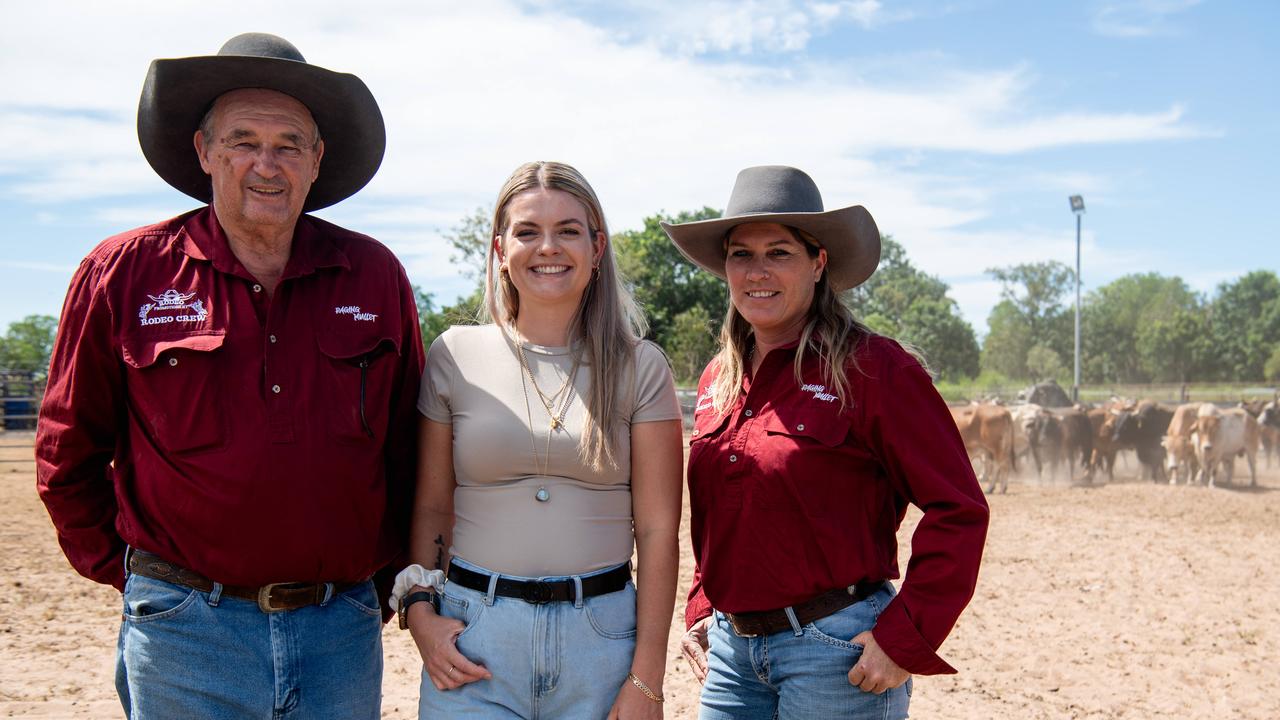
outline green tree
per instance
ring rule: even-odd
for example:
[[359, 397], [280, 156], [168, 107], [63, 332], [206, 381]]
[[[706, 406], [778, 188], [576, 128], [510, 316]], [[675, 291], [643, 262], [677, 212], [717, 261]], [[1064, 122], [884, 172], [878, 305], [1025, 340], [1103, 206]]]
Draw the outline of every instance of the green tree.
[[432, 341], [450, 327], [456, 325], [473, 325], [479, 323], [480, 310], [483, 305], [483, 288], [478, 288], [470, 295], [459, 299], [455, 304], [437, 309], [434, 303], [433, 295], [424, 291], [418, 286], [413, 287], [419, 318], [420, 329], [425, 349], [429, 348]]
[[483, 282], [490, 239], [490, 233], [493, 211], [492, 207], [480, 206], [464, 217], [443, 236], [454, 250], [451, 259], [454, 263], [461, 266], [465, 275], [479, 283]]
[[875, 273], [862, 285], [847, 292], [844, 299], [856, 317], [873, 330], [911, 344], [920, 349], [935, 374], [949, 381], [977, 375], [979, 363], [979, 347], [972, 327], [960, 316], [955, 302], [947, 295], [949, 288], [943, 281], [916, 268], [909, 260], [903, 247], [890, 236], [881, 236], [881, 262]]
[[1026, 363], [1028, 352], [1035, 343], [1030, 328], [1014, 303], [1009, 300], [1002, 300], [994, 306], [988, 318], [988, 332], [983, 342], [981, 354], [981, 366], [984, 372], [994, 372], [1009, 378], [1022, 380], [1030, 376]]
[[[1178, 374], [1175, 370], [1139, 347], [1139, 339], [1146, 330], [1149, 343], [1156, 341], [1151, 329], [1153, 324], [1167, 321], [1181, 313], [1202, 313], [1200, 299], [1181, 278], [1161, 276], [1157, 273], [1141, 273], [1123, 276], [1089, 293], [1082, 305], [1082, 373], [1086, 382], [1149, 382], [1158, 375]], [[1167, 334], [1169, 327], [1160, 331]]]
[[676, 381], [685, 384], [691, 384], [697, 381], [703, 369], [717, 350], [718, 345], [717, 334], [711, 330], [718, 322], [713, 320], [703, 306], [693, 306], [676, 315], [673, 320], [665, 348], [671, 361]]
[[708, 207], [693, 212], [682, 212], [675, 216], [657, 215], [645, 217], [643, 230], [616, 233], [612, 239], [622, 274], [632, 283], [636, 299], [646, 314], [650, 324], [650, 337], [665, 349], [670, 350], [676, 317], [690, 308], [702, 307], [712, 324], [707, 333], [716, 336], [727, 308], [727, 291], [724, 282], [689, 262], [668, 238], [659, 222], [680, 223], [720, 217], [720, 212]]
[[0, 369], [34, 373], [38, 379], [42, 379], [47, 373], [57, 326], [57, 317], [45, 315], [30, 315], [10, 324], [6, 333], [0, 340]]
[[1277, 345], [1268, 359], [1264, 367], [1264, 378], [1271, 382], [1280, 382], [1280, 345]]
[[1235, 380], [1254, 380], [1262, 377], [1265, 363], [1274, 347], [1280, 343], [1280, 279], [1274, 271], [1258, 270], [1247, 274], [1235, 281], [1221, 284], [1209, 308], [1210, 327], [1217, 360], [1216, 374], [1220, 379]]
[[1049, 380], [1055, 380], [1065, 375], [1065, 367], [1059, 354], [1051, 348], [1042, 344], [1038, 344], [1031, 347], [1027, 353], [1026, 360], [1026, 366], [1029, 374], [1029, 378], [1037, 382]]
[[1064, 264], [1056, 261], [1046, 261], [1035, 263], [1026, 263], [1004, 268], [991, 268], [986, 272], [1002, 284], [1001, 299], [1010, 302], [1027, 329], [1034, 343], [1054, 347], [1060, 344], [1060, 339], [1054, 336], [1060, 325], [1060, 319], [1064, 312], [1062, 300], [1071, 290], [1075, 281], [1074, 271]]
[[1155, 318], [1145, 322], [1138, 330], [1135, 342], [1140, 367], [1152, 382], [1187, 382], [1204, 377], [1207, 360], [1212, 357], [1212, 349], [1208, 331], [1207, 317], [1201, 309], [1176, 308], [1166, 317]]

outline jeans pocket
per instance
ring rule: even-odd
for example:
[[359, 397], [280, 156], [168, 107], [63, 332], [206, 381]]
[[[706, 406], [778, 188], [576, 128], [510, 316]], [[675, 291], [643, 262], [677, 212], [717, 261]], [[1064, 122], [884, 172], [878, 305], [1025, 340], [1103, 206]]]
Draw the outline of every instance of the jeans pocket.
[[615, 592], [584, 599], [585, 613], [591, 627], [600, 637], [613, 640], [634, 638], [636, 634], [636, 590], [634, 584], [629, 581], [623, 589]]
[[470, 632], [479, 621], [482, 613], [483, 603], [475, 603], [475, 611], [472, 610], [472, 604], [468, 599], [457, 596], [449, 592], [448, 583], [441, 593], [440, 614], [444, 617], [457, 620], [464, 624], [464, 630], [455, 638], [455, 642]]
[[873, 596], [848, 606], [832, 614], [814, 621], [803, 628], [804, 635], [813, 640], [853, 653], [857, 656], [861, 655], [864, 646], [852, 642], [852, 638], [873, 628], [880, 611], [880, 605]]
[[130, 623], [138, 624], [173, 618], [190, 606], [200, 594], [194, 589], [131, 573], [128, 578], [123, 598], [124, 602], [123, 617]]
[[367, 616], [381, 618], [381, 610], [377, 597], [376, 590], [372, 581], [367, 581], [356, 586], [343, 593], [338, 598]]

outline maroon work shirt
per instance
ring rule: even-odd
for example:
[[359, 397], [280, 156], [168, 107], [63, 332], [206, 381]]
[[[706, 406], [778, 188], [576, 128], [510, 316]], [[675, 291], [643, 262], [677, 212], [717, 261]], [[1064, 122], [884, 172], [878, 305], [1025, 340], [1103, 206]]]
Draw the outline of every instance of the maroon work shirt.
[[850, 401], [845, 409], [822, 378], [816, 353], [807, 352], [800, 384], [794, 376], [795, 345], [769, 352], [754, 378], [745, 378], [738, 402], [721, 416], [711, 408], [710, 389], [717, 372], [714, 361], [701, 378], [688, 468], [692, 543], [697, 564], [685, 616], [689, 625], [710, 614], [712, 607], [730, 613], [777, 609], [794, 605], [835, 588], [898, 577], [896, 531], [910, 502], [925, 512], [913, 536], [907, 578], [872, 630], [877, 642], [904, 670], [921, 675], [956, 672], [935, 653], [973, 594], [987, 529], [988, 508], [959, 435], [947, 408], [919, 363], [892, 340], [874, 335], [861, 341], [855, 353], [859, 369], [848, 370]]
[[110, 238], [93, 250], [74, 274], [61, 318], [36, 438], [38, 486], [70, 563], [84, 576], [122, 589], [124, 544], [158, 555], [222, 583], [251, 586], [284, 581], [350, 581], [369, 577], [407, 547], [407, 525], [415, 479], [416, 398], [424, 359], [413, 292], [401, 265], [387, 248], [367, 237], [303, 214], [297, 223], [290, 257], [275, 293], [270, 297], [234, 256], [212, 208], [206, 208]]

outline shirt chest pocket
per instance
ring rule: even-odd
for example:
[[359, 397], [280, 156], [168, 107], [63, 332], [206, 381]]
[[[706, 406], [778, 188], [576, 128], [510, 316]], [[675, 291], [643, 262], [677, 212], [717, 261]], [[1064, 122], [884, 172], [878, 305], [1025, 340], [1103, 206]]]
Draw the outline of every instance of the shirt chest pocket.
[[140, 426], [148, 430], [154, 443], [167, 452], [181, 454], [213, 451], [226, 446], [229, 430], [221, 385], [220, 361], [225, 335], [224, 330], [204, 333], [163, 337], [129, 336], [122, 339], [121, 348], [126, 370], [127, 401]]
[[825, 515], [847, 509], [850, 486], [851, 454], [856, 455], [858, 451], [849, 444], [850, 421], [838, 413], [803, 410], [789, 412], [783, 410], [769, 413], [760, 419], [762, 433], [754, 434], [757, 446], [754, 450], [758, 471], [755, 475], [759, 482], [750, 491], [752, 505], [763, 507], [801, 511], [810, 516]]
[[389, 413], [395, 382], [396, 359], [400, 351], [398, 338], [376, 330], [372, 332], [331, 332], [318, 335], [318, 344], [322, 357], [321, 386], [325, 399], [322, 403], [327, 433], [336, 441], [345, 445], [371, 443], [385, 438]]

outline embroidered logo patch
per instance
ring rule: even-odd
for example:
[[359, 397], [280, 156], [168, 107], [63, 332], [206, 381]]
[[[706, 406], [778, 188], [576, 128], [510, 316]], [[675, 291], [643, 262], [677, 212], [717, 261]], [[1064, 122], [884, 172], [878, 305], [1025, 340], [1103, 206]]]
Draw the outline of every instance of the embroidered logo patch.
[[341, 306], [335, 307], [334, 312], [339, 315], [350, 315], [354, 321], [362, 321], [371, 322], [376, 321], [378, 315], [373, 313], [363, 312], [360, 306], [352, 305]]
[[142, 326], [176, 323], [191, 323], [202, 322], [207, 319], [208, 313], [201, 300], [195, 299], [196, 292], [184, 294], [170, 288], [158, 296], [146, 295], [152, 302], [141, 304], [138, 315]]
[[833, 402], [837, 400], [837, 396], [825, 392], [826, 389], [824, 385], [816, 384], [806, 384], [801, 386], [802, 392], [813, 392], [814, 399], [826, 402]]
[[713, 397], [709, 391], [698, 396], [696, 401], [695, 412], [699, 412], [705, 409], [712, 407], [713, 403]]

